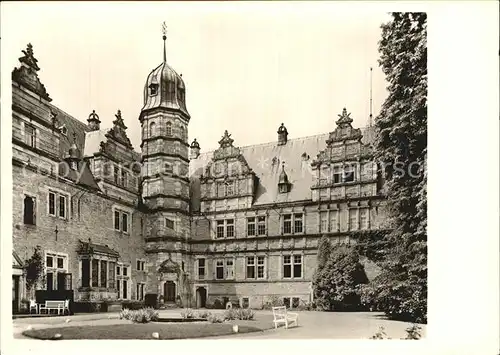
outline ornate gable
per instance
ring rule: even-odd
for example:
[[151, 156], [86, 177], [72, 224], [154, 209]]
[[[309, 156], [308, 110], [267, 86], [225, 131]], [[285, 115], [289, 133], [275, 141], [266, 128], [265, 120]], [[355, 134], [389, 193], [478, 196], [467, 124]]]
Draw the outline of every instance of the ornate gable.
[[164, 260], [160, 265], [158, 271], [159, 273], [164, 274], [172, 273], [173, 274], [179, 274], [181, 270], [179, 264], [173, 261], [170, 254], [169, 253], [168, 259]]
[[107, 134], [106, 135], [107, 138], [110, 138], [125, 145], [127, 147], [131, 149], [133, 149], [132, 145], [126, 133], [126, 129], [127, 129], [121, 116], [121, 112], [119, 109], [115, 115], [116, 119], [113, 122], [113, 128], [109, 130]]
[[29, 43], [26, 50], [23, 50], [24, 56], [18, 59], [21, 63], [21, 65], [19, 68], [15, 68], [12, 73], [12, 80], [20, 84], [30, 90], [39, 95], [46, 100], [50, 102], [52, 100], [49, 96], [44, 85], [40, 81], [37, 73], [40, 69], [37, 64], [38, 60], [34, 57], [32, 45]]

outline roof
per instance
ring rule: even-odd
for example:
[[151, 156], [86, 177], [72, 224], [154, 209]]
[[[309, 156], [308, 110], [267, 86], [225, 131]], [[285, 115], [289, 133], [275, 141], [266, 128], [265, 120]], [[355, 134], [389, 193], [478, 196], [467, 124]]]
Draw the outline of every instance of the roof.
[[67, 130], [66, 135], [60, 134], [60, 147], [59, 154], [61, 158], [65, 158], [68, 154], [70, 146], [72, 145], [73, 141], [74, 133], [76, 136], [76, 144], [80, 152], [80, 157], [82, 157], [82, 153], [85, 148], [85, 133], [90, 130], [87, 125], [75, 118], [70, 115], [59, 108], [51, 104], [51, 110], [58, 115], [56, 117], [59, 123], [59, 127], [65, 126]]
[[80, 241], [80, 246], [79, 253], [84, 253], [93, 254], [97, 253], [102, 254], [118, 257], [121, 255], [116, 251], [112, 249], [108, 246], [107, 245], [97, 244], [89, 242], [84, 242]]
[[[254, 202], [255, 206], [275, 203], [311, 200], [311, 188], [314, 178], [310, 165], [319, 152], [326, 148], [326, 141], [329, 137], [328, 133], [288, 140], [285, 145], [280, 145], [276, 142], [240, 147], [240, 151], [253, 171], [259, 179], [258, 185]], [[192, 207], [195, 211], [199, 209], [199, 177], [212, 158], [213, 151], [201, 153], [197, 159], [191, 160], [190, 165], [192, 185]], [[278, 184], [283, 163], [291, 188], [288, 194], [280, 194], [278, 190]], [[363, 137], [362, 142], [369, 145], [373, 139], [373, 128], [362, 128]]]

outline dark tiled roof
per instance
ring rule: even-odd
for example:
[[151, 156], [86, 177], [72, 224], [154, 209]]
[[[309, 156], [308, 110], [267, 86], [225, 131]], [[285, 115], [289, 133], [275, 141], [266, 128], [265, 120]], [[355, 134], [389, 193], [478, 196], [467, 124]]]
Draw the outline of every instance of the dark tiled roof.
[[120, 256], [118, 252], [112, 249], [106, 245], [97, 244], [89, 242], [84, 242], [80, 241], [80, 246], [79, 253], [89, 254], [93, 254], [98, 253], [113, 256], [118, 257]]
[[90, 130], [87, 125], [75, 118], [71, 116], [65, 112], [54, 105], [50, 105], [53, 112], [57, 114], [57, 119], [60, 126], [65, 126], [67, 130], [66, 135], [61, 134], [60, 137], [60, 152], [59, 150], [60, 157], [64, 159], [68, 154], [69, 149], [73, 141], [74, 134], [76, 134], [76, 145], [80, 152], [80, 158], [83, 157], [83, 153], [85, 146], [85, 133]]

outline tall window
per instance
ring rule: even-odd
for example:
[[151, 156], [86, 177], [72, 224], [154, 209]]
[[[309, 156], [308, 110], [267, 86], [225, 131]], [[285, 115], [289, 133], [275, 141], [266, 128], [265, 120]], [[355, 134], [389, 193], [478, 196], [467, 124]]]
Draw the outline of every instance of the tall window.
[[36, 199], [33, 197], [29, 196], [25, 196], [24, 200], [23, 201], [23, 223], [26, 224], [32, 225], [36, 225]]
[[246, 258], [246, 265], [247, 263], [246, 272], [246, 278], [249, 279], [255, 279], [255, 258], [254, 256], [250, 256]]
[[155, 122], [151, 122], [149, 126], [149, 137], [151, 137], [155, 135], [155, 126], [156, 126]]
[[166, 125], [166, 134], [167, 136], [171, 136], [172, 134], [172, 127], [171, 122], [167, 122]]
[[249, 279], [264, 279], [265, 277], [265, 256], [250, 256], [246, 258], [246, 278]]
[[198, 279], [204, 279], [205, 277], [205, 259], [203, 258], [199, 259], [198, 260]]
[[234, 279], [234, 264], [233, 259], [226, 259], [226, 279]]
[[333, 168], [333, 181], [335, 184], [343, 182], [342, 181], [342, 172], [341, 167], [337, 166]]
[[130, 285], [130, 281], [129, 270], [130, 266], [121, 264], [119, 264], [118, 263], [116, 272], [117, 278], [117, 286], [118, 298], [121, 299], [129, 299], [130, 295], [129, 287]]
[[136, 260], [136, 270], [139, 271], [145, 271], [145, 261], [143, 260]]
[[320, 212], [320, 232], [328, 232], [328, 217], [327, 212]]
[[144, 298], [144, 290], [145, 284], [143, 283], [137, 283], [136, 286], [136, 298], [138, 301], [142, 301]]
[[233, 196], [235, 193], [234, 186], [234, 182], [229, 182], [226, 184], [226, 188], [225, 195], [228, 196]]
[[356, 209], [353, 209], [349, 210], [349, 229], [352, 230], [357, 230], [358, 228], [357, 211]]
[[283, 258], [283, 278], [301, 278], [302, 276], [302, 255], [284, 255]]
[[114, 220], [113, 218], [114, 229], [117, 231], [122, 231], [120, 232], [128, 233], [130, 229], [130, 213], [119, 210], [114, 210]]
[[46, 290], [69, 290], [72, 288], [71, 281], [71, 274], [67, 274], [67, 256], [55, 253], [47, 253], [45, 262], [46, 278]]
[[48, 200], [48, 211], [49, 215], [56, 217], [65, 218], [67, 217], [67, 196], [53, 191], [49, 191]]
[[115, 166], [114, 169], [114, 180], [115, 184], [119, 185], [119, 167]]
[[261, 279], [265, 278], [265, 257], [263, 256], [258, 256], [257, 259], [257, 279]]
[[303, 233], [303, 221], [304, 215], [301, 213], [297, 213], [295, 214], [287, 214], [283, 215], [283, 222], [282, 226], [283, 234], [302, 233]]
[[256, 230], [255, 217], [249, 217], [251, 218], [247, 218], [247, 235], [250, 236], [255, 236], [256, 234]]
[[121, 174], [120, 185], [124, 187], [128, 187], [127, 186], [128, 175], [126, 170], [122, 169]]
[[216, 260], [216, 278], [217, 280], [221, 280], [224, 279], [224, 260]]
[[333, 232], [337, 232], [339, 231], [338, 220], [338, 212], [336, 211], [330, 211], [330, 231]]
[[261, 235], [265, 235], [266, 233], [266, 217], [264, 216], [259, 216], [258, 219], [258, 231], [257, 231], [259, 236]]
[[24, 127], [25, 139], [25, 143], [31, 147], [35, 148], [36, 146], [36, 128], [33, 126], [25, 123]]
[[369, 225], [368, 223], [369, 219], [369, 209], [365, 208], [359, 210], [360, 214], [360, 229], [364, 230], [368, 229]]
[[228, 219], [224, 220], [217, 220], [216, 223], [216, 237], [217, 239], [226, 238], [231, 238], [235, 236], [234, 229], [234, 219]]
[[107, 261], [105, 260], [101, 260], [100, 263], [100, 287], [104, 287], [103, 288], [107, 287], [107, 278], [108, 274], [107, 265]]

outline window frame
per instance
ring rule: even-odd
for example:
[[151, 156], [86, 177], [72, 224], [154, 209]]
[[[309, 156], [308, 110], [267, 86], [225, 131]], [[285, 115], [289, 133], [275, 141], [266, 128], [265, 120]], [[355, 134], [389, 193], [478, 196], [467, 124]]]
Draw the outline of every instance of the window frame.
[[[302, 212], [297, 212], [283, 213], [281, 219], [281, 227], [283, 235], [287, 235], [304, 234], [305, 232], [305, 211], [300, 211]], [[296, 217], [300, 214], [300, 218]], [[299, 231], [298, 226], [301, 226]]]
[[[119, 232], [125, 234], [131, 234], [132, 224], [132, 212], [128, 210], [123, 209], [119, 207], [114, 207], [112, 208], [113, 214], [113, 229], [115, 232]], [[124, 217], [126, 214], [126, 231], [123, 227], [124, 223]], [[117, 226], [117, 215], [118, 217], [118, 229]]]
[[[24, 192], [22, 201], [23, 217], [23, 224], [26, 225], [36, 226], [37, 224], [37, 207], [38, 209], [37, 202], [37, 197], [33, 195], [25, 193]], [[27, 198], [31, 199], [32, 203], [31, 223], [27, 223], [26, 218], [26, 202], [25, 202]]]
[[[256, 217], [247, 217], [247, 236], [251, 237], [257, 235], [257, 224]], [[253, 233], [251, 233], [251, 229], [253, 229]], [[253, 228], [250, 228], [251, 227]]]
[[[198, 258], [197, 261], [197, 278], [200, 280], [204, 280], [206, 275], [206, 258]], [[200, 265], [200, 262], [203, 261], [203, 265]], [[200, 270], [203, 270], [202, 274], [201, 272], [200, 274]]]
[[[25, 144], [26, 144], [32, 148], [37, 148], [37, 129], [35, 125], [25, 122], [24, 121], [24, 126], [23, 131], [25, 140]], [[27, 129], [28, 128], [32, 129], [32, 133], [28, 134]]]
[[[304, 258], [303, 254], [291, 253], [293, 254], [284, 254], [282, 257], [282, 273], [283, 271], [282, 278], [285, 279], [303, 279], [304, 277]], [[285, 269], [286, 265], [290, 267], [290, 276], [285, 276]], [[295, 267], [295, 266], [300, 265], [300, 276], [296, 276]], [[296, 257], [300, 257], [300, 263], [296, 262]], [[289, 258], [289, 262], [286, 262], [286, 258]]]
[[[67, 220], [69, 219], [69, 213], [68, 209], [69, 205], [69, 195], [65, 192], [57, 190], [58, 189], [49, 188], [47, 198], [47, 214], [52, 217]], [[54, 213], [51, 213], [50, 208], [51, 210], [51, 195], [54, 196]], [[64, 202], [64, 215], [61, 215], [61, 203], [62, 199]]]

